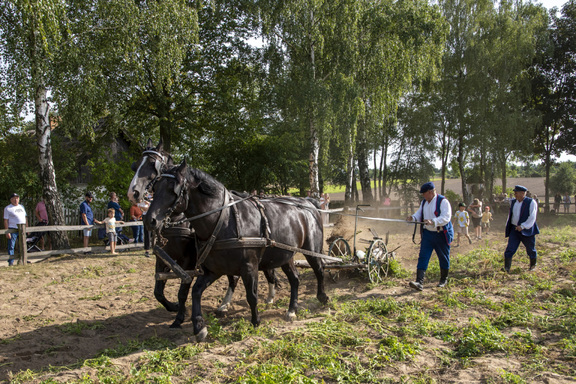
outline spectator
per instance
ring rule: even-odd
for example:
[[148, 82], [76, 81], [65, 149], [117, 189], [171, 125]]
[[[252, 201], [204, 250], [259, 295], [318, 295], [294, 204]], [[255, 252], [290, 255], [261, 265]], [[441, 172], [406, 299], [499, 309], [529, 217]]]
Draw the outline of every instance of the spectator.
[[[37, 221], [36, 226], [48, 226], [48, 216], [45, 204], [41, 197], [36, 206], [34, 211]], [[43, 233], [39, 241], [40, 248], [45, 250], [45, 243], [48, 245], [46, 249], [51, 249], [51, 245], [50, 236], [45, 233]], [[46, 238], [46, 243], [45, 241]]]
[[[142, 211], [139, 205], [141, 200], [137, 203], [133, 203], [130, 209], [130, 213], [131, 221], [142, 221]], [[134, 243], [143, 243], [143, 225], [133, 225], [132, 230], [134, 239]]]
[[481, 235], [482, 233], [481, 221], [482, 215], [482, 204], [477, 197], [475, 198], [472, 203], [467, 209], [471, 216], [471, 220], [473, 225], [475, 229], [475, 233], [476, 239], [482, 239]]
[[564, 207], [564, 213], [569, 213], [569, 209], [570, 207], [571, 201], [570, 197], [568, 193], [566, 193], [563, 199]]
[[490, 228], [490, 223], [493, 219], [492, 214], [490, 211], [490, 207], [489, 206], [485, 206], [484, 213], [482, 216], [481, 221], [481, 225], [484, 230], [486, 234], [489, 234]]
[[[91, 192], [86, 192], [85, 197], [85, 201], [80, 204], [81, 225], [94, 225], [94, 215], [92, 209], [90, 205], [94, 198]], [[87, 248], [89, 244], [89, 240], [92, 232], [92, 228], [84, 228], [83, 231], [83, 244], [84, 248]], [[86, 250], [85, 254], [89, 254], [90, 252]]]
[[459, 204], [459, 211], [456, 212], [454, 216], [455, 222], [454, 221], [455, 232], [458, 234], [457, 239], [457, 243], [456, 247], [460, 247], [460, 238], [462, 234], [468, 239], [470, 244], [472, 244], [472, 241], [470, 237], [468, 232], [468, 228], [470, 223], [470, 218], [468, 212], [466, 211], [466, 207], [465, 203], [461, 202]]
[[[320, 199], [320, 208], [323, 210], [327, 210], [329, 209], [330, 199], [328, 193], [324, 193], [322, 197]], [[329, 223], [329, 213], [327, 212], [321, 212], [322, 222], [323, 220], [323, 225], [328, 225]]]
[[554, 210], [556, 214], [559, 213], [560, 207], [560, 205], [562, 201], [562, 195], [561, 197], [560, 193], [556, 193], [555, 197], [554, 198]]
[[[118, 195], [114, 192], [110, 192], [110, 200], [108, 203], [107, 208], [109, 209], [111, 208], [115, 210], [115, 219], [117, 223], [121, 222], [124, 217], [124, 213], [119, 204]], [[117, 238], [118, 237], [124, 242], [129, 243], [135, 241], [131, 239], [124, 235], [121, 227], [116, 227]]]
[[94, 220], [97, 224], [106, 224], [106, 233], [108, 237], [109, 241], [110, 249], [111, 254], [117, 254], [115, 250], [116, 250], [117, 237], [116, 228], [116, 223], [123, 224], [125, 223], [122, 221], [117, 221], [115, 218], [115, 210], [112, 208], [108, 208], [108, 217], [102, 221]]
[[[27, 225], [27, 216], [24, 207], [19, 204], [20, 198], [17, 193], [12, 193], [10, 197], [10, 204], [7, 205], [4, 210], [4, 229], [17, 229], [19, 224], [23, 224]], [[7, 233], [6, 237], [8, 240], [7, 248], [9, 257], [8, 262], [9, 267], [14, 265], [14, 253], [15, 247], [19, 234], [17, 233]]]

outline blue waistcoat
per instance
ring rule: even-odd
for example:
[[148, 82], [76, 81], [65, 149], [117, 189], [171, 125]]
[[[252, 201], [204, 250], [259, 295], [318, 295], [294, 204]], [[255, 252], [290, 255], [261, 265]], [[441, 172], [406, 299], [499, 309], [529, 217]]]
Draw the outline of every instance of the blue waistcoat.
[[[518, 226], [525, 222], [528, 218], [530, 213], [530, 206], [533, 199], [528, 197], [525, 197], [522, 202], [519, 220], [518, 221]], [[514, 205], [517, 201], [515, 198], [511, 202], [510, 209], [506, 225], [505, 238], [509, 236], [512, 229], [511, 219]], [[527, 236], [532, 236], [540, 233], [536, 221], [531, 228], [521, 230], [522, 235]]]
[[[443, 227], [443, 231], [445, 235], [446, 239], [448, 245], [450, 245], [454, 238], [454, 230], [451, 221], [450, 221]], [[443, 195], [437, 194], [436, 208], [434, 212], [435, 216], [438, 217], [441, 213], [441, 203], [444, 198], [445, 198]], [[420, 220], [421, 221], [423, 221], [423, 212], [424, 204], [426, 200], [422, 200], [421, 206], [421, 210], [422, 216]]]

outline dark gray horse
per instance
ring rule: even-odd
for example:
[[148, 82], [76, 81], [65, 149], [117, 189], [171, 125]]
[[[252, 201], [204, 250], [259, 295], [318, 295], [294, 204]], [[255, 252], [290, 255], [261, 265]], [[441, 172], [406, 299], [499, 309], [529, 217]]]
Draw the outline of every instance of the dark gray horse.
[[[131, 166], [135, 174], [129, 187], [127, 195], [131, 202], [137, 202], [140, 198], [144, 198], [151, 188], [159, 175], [164, 171], [174, 166], [171, 156], [163, 150], [162, 141], [155, 147], [150, 138], [140, 160]], [[196, 260], [194, 239], [188, 222], [161, 234], [168, 240], [164, 249], [181, 267], [190, 264], [192, 259]], [[155, 298], [170, 312], [179, 312], [179, 304], [167, 300], [164, 293], [166, 280], [157, 280], [155, 284], [154, 293]], [[231, 302], [239, 277], [235, 276], [228, 276], [229, 288], [216, 312], [225, 312]], [[279, 285], [273, 270], [268, 270], [263, 272], [268, 282], [269, 291], [267, 303], [272, 303], [275, 296], [275, 288]], [[165, 272], [171, 270], [157, 257], [155, 269], [156, 273]], [[183, 218], [175, 214], [171, 220], [177, 221]], [[187, 292], [179, 292], [179, 295], [187, 296]], [[186, 289], [185, 285], [180, 289]]]
[[[198, 257], [201, 271], [192, 289], [192, 318], [195, 334], [200, 341], [207, 335], [201, 309], [201, 297], [204, 290], [222, 275], [234, 275], [241, 276], [247, 292], [247, 300], [251, 309], [251, 323], [256, 326], [260, 323], [257, 306], [258, 271], [280, 267], [287, 275], [292, 290], [287, 317], [294, 319], [297, 307], [299, 279], [293, 260], [294, 251], [275, 247], [265, 247], [262, 242], [258, 245], [243, 244], [240, 240], [257, 239], [275, 242], [317, 253], [322, 253], [323, 237], [323, 226], [317, 207], [308, 200], [299, 198], [255, 199], [242, 200], [234, 196], [219, 182], [200, 170], [189, 168], [184, 163], [160, 176], [154, 187], [155, 198], [145, 218], [145, 225], [148, 230], [160, 231], [167, 218], [171, 215], [183, 212], [191, 221], [197, 238], [201, 245]], [[324, 290], [322, 259], [311, 256], [306, 257], [317, 278], [317, 297], [321, 303], [326, 303], [328, 298]]]

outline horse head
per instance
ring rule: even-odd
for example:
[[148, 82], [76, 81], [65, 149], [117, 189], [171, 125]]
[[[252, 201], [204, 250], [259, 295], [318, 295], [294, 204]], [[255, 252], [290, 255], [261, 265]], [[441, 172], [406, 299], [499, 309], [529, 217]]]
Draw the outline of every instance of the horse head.
[[155, 148], [151, 140], [149, 138], [147, 145], [142, 154], [142, 157], [139, 161], [132, 164], [132, 169], [135, 173], [128, 190], [127, 196], [131, 202], [136, 203], [139, 199], [144, 198], [147, 191], [161, 173], [167, 168], [174, 165], [171, 156], [163, 151], [163, 145], [161, 140]]
[[186, 176], [189, 171], [185, 160], [180, 165], [171, 168], [163, 172], [157, 177], [153, 187], [154, 194], [154, 198], [144, 218], [144, 224], [147, 230], [152, 231], [156, 231], [161, 230], [167, 218], [182, 213], [186, 209], [187, 203], [187, 195], [189, 184]]

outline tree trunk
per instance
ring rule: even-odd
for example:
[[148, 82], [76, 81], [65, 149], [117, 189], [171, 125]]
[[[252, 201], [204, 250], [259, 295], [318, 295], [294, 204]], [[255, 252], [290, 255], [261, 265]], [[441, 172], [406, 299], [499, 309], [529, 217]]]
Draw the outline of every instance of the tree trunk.
[[458, 153], [457, 158], [461, 180], [462, 194], [464, 202], [467, 204], [471, 203], [466, 187], [467, 181], [465, 172], [464, 149], [464, 138], [459, 136], [458, 145]]
[[[47, 91], [45, 87], [41, 85], [36, 87], [35, 102], [35, 108], [36, 136], [39, 152], [40, 180], [43, 186], [43, 195], [46, 207], [50, 225], [65, 225], [65, 222], [62, 203], [58, 191], [56, 181], [55, 171], [52, 158], [51, 141], [51, 128], [49, 118], [49, 105], [47, 99]], [[70, 248], [68, 237], [66, 232], [60, 231], [55, 232], [51, 232], [51, 238], [54, 249], [66, 249]]]
[[353, 196], [354, 171], [355, 158], [354, 157], [354, 140], [353, 138], [352, 127], [349, 135], [348, 150], [349, 151], [348, 156], [347, 166], [346, 173], [346, 180], [345, 201], [345, 205], [351, 205], [353, 201], [352, 202]]

